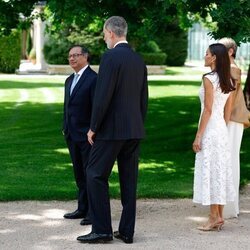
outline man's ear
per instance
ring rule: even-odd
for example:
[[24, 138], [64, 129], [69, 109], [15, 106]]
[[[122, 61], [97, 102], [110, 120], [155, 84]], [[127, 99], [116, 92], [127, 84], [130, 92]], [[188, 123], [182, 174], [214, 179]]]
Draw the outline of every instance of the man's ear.
[[228, 51], [229, 56], [232, 56], [234, 53], [233, 47], [232, 49], [231, 47]]
[[115, 35], [113, 31], [110, 31], [110, 34], [111, 38], [114, 38]]

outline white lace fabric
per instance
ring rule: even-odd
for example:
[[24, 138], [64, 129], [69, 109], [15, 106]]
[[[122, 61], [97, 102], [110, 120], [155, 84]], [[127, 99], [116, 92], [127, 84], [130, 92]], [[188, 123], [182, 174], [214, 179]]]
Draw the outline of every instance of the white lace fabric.
[[[224, 205], [229, 201], [233, 201], [235, 196], [235, 192], [233, 184], [231, 164], [228, 130], [224, 118], [224, 107], [229, 96], [229, 94], [222, 93], [219, 84], [219, 79], [217, 73], [213, 73], [205, 76], [212, 82], [213, 87], [214, 101], [213, 99], [212, 113], [202, 138], [201, 145], [201, 151], [196, 153], [194, 178], [193, 193], [193, 202], [202, 204], [203, 205], [219, 204]], [[201, 103], [201, 115], [204, 108], [204, 101], [205, 93], [203, 83], [200, 89], [199, 95]]]

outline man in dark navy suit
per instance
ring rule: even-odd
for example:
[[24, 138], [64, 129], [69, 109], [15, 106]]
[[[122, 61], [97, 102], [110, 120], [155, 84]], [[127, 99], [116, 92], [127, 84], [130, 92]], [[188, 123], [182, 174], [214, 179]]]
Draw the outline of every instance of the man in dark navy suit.
[[148, 96], [147, 73], [146, 67], [140, 56], [131, 49], [126, 40], [127, 28], [127, 24], [123, 17], [113, 16], [106, 21], [104, 25], [104, 39], [109, 49], [103, 56], [100, 64], [91, 119], [90, 129], [88, 133], [88, 139], [92, 146], [87, 171], [87, 183], [92, 229], [91, 233], [78, 237], [77, 240], [86, 243], [92, 243], [107, 242], [113, 240], [113, 235], [111, 219], [108, 180], [110, 175], [115, 161], [117, 160], [119, 174], [122, 210], [118, 231], [114, 232], [114, 237], [119, 239], [127, 243], [132, 243], [134, 232], [136, 212], [136, 192], [138, 169], [139, 147], [140, 140], [144, 137], [144, 121], [146, 116]]
[[64, 109], [63, 131], [68, 147], [73, 165], [75, 179], [78, 189], [78, 206], [75, 212], [65, 214], [63, 218], [74, 219], [83, 218], [80, 224], [85, 225], [91, 224], [88, 214], [88, 200], [87, 193], [86, 170], [89, 154], [91, 147], [87, 139], [87, 133], [90, 127], [90, 123], [94, 93], [97, 75], [89, 66], [89, 54], [86, 48], [79, 45], [77, 45], [70, 48], [68, 57], [70, 66], [74, 69], [75, 73], [71, 75], [66, 79], [65, 84]]

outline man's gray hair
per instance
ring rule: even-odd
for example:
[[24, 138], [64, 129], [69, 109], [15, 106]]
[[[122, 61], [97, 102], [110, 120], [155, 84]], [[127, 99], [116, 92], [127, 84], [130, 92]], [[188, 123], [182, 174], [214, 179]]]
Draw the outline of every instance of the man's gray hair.
[[120, 37], [124, 36], [126, 37], [128, 28], [126, 20], [123, 17], [119, 16], [112, 16], [105, 21], [104, 28], [112, 31], [116, 36]]

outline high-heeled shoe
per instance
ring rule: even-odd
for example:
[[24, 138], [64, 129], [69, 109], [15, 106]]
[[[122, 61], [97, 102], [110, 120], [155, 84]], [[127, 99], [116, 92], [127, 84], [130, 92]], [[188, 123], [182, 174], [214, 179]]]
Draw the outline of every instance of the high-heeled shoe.
[[223, 230], [222, 229], [223, 224], [224, 226], [224, 220], [220, 221], [219, 220], [215, 226], [213, 227], [218, 230], [217, 231]]
[[205, 225], [197, 227], [198, 230], [205, 231], [216, 231], [214, 230], [220, 231], [224, 223], [224, 221], [220, 221], [210, 222], [208, 221]]

